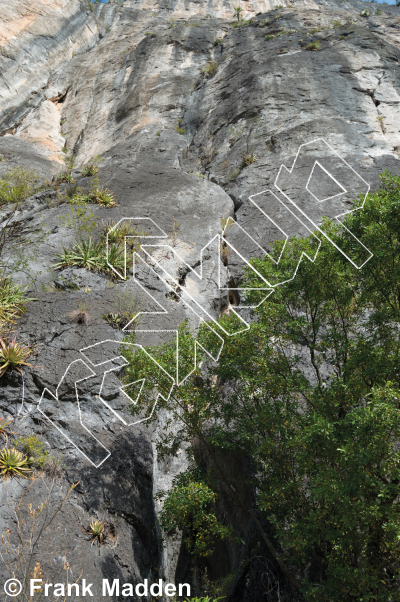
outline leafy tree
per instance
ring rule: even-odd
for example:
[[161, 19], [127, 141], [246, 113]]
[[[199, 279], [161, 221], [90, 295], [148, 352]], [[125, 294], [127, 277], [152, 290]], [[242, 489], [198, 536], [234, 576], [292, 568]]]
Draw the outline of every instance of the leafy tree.
[[234, 536], [232, 528], [219, 522], [214, 511], [209, 507], [216, 501], [217, 495], [207, 484], [192, 478], [188, 474], [179, 475], [172, 489], [167, 495], [163, 492], [158, 498], [166, 497], [160, 516], [160, 525], [166, 533], [174, 532], [177, 528], [183, 531], [185, 544], [191, 554], [203, 557], [210, 556], [213, 552], [213, 547], [216, 539], [224, 540]]
[[[203, 353], [201, 366], [169, 397], [159, 401], [169, 412], [171, 426], [159, 445], [161, 453], [175, 453], [184, 442], [191, 443], [195, 437], [207, 452], [215, 473], [234, 502], [245, 509], [242, 491], [251, 487], [256, 494], [258, 508], [249, 512], [271, 553], [286, 576], [309, 602], [394, 602], [400, 600], [400, 391], [400, 330], [400, 179], [384, 172], [380, 190], [368, 196], [364, 207], [346, 218], [347, 230], [327, 220], [322, 228], [351, 255], [356, 247], [351, 231], [374, 255], [359, 271], [332, 245], [323, 240], [314, 264], [306, 258], [315, 256], [317, 237], [290, 240], [278, 265], [267, 257], [253, 261], [254, 266], [268, 281], [283, 282], [255, 312], [250, 329], [226, 340], [218, 365]], [[241, 454], [252, 460], [253, 473], [231, 476], [221, 458], [228, 453]], [[152, 374], [152, 362], [143, 353], [128, 366], [129, 383]], [[185, 323], [180, 330], [181, 361], [188, 369], [193, 365], [194, 341]], [[167, 371], [174, 373], [174, 346], [167, 344], [150, 350]], [[253, 270], [245, 272], [245, 286], [252, 289], [265, 285]], [[278, 549], [265, 531], [260, 515], [272, 525]], [[212, 344], [211, 332], [204, 326], [199, 331], [198, 340]], [[167, 508], [178, 508], [176, 489], [171, 490]], [[153, 394], [142, 397], [138, 408], [155, 403]], [[178, 509], [170, 514], [170, 526], [179, 524], [180, 516]], [[278, 259], [284, 243], [277, 242], [273, 252]], [[295, 269], [302, 252], [305, 256], [294, 278]], [[236, 319], [225, 315], [222, 321], [225, 326]], [[207, 475], [209, 489], [215, 489], [212, 476]], [[247, 301], [251, 303], [256, 292], [249, 293]]]

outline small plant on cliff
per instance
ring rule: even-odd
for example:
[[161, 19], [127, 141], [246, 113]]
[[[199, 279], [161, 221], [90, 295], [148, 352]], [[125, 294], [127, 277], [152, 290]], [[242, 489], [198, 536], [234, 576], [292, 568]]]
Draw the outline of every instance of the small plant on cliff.
[[111, 192], [107, 189], [97, 186], [92, 189], [92, 190], [89, 194], [90, 199], [94, 202], [102, 206], [109, 208], [116, 206], [116, 202]]
[[84, 177], [90, 177], [96, 175], [99, 171], [99, 167], [95, 162], [91, 162], [84, 166], [81, 171], [81, 175]]
[[17, 167], [13, 169], [6, 171], [0, 180], [0, 206], [4, 204], [11, 203], [19, 204], [40, 190], [38, 175], [32, 170], [20, 167]]
[[49, 451], [43, 449], [43, 442], [39, 440], [37, 436], [33, 435], [25, 437], [20, 437], [12, 442], [15, 447], [21, 451], [27, 457], [27, 461], [29, 465], [33, 465], [38, 468], [42, 468], [50, 459]]
[[88, 325], [90, 323], [90, 319], [89, 308], [82, 302], [78, 304], [78, 308], [68, 313], [67, 316], [70, 317], [73, 322], [80, 324]]
[[316, 40], [306, 45], [305, 49], [308, 51], [316, 51], [319, 49], [321, 44], [319, 40]]
[[21, 476], [27, 478], [32, 472], [29, 466], [28, 459], [19, 451], [14, 448], [9, 449], [5, 448], [0, 453], [0, 469], [1, 473], [4, 477], [13, 476]]
[[81, 239], [75, 243], [74, 247], [70, 248], [64, 248], [63, 253], [56, 255], [58, 262], [53, 265], [53, 269], [62, 269], [66, 267], [78, 267], [85, 268], [94, 272], [102, 272], [113, 276], [114, 273], [109, 264], [119, 270], [123, 270], [125, 265], [123, 248], [118, 246], [114, 246], [109, 249], [108, 262], [107, 261], [105, 246], [100, 242], [93, 242], [91, 238], [87, 240]]
[[85, 531], [90, 537], [92, 545], [96, 542], [100, 545], [104, 544], [103, 543], [105, 526], [106, 522], [97, 520], [93, 518], [90, 523], [89, 527]]
[[244, 168], [248, 166], [249, 166], [257, 161], [257, 158], [255, 154], [253, 153], [251, 153], [247, 154], [247, 153], [243, 155], [243, 159], [241, 167]]
[[235, 9], [234, 7], [234, 16], [236, 16], [238, 21], [239, 22], [241, 15], [243, 11], [244, 10], [240, 7], [236, 7]]
[[69, 171], [63, 171], [58, 174], [57, 175], [55, 179], [56, 183], [63, 183], [63, 182], [72, 184], [76, 182], [72, 175]]
[[26, 360], [33, 354], [33, 350], [28, 346], [22, 345], [18, 343], [15, 336], [12, 340], [10, 337], [8, 341], [0, 337], [0, 377], [4, 375], [8, 368], [14, 368], [21, 372], [21, 366], [25, 366], [34, 367]]
[[218, 63], [215, 61], [209, 61], [201, 70], [201, 72], [205, 74], [210, 78], [212, 78], [216, 73], [218, 69]]
[[31, 298], [27, 298], [24, 294], [24, 289], [22, 289], [17, 285], [12, 282], [10, 278], [6, 277], [0, 278], [0, 324], [8, 324], [14, 322], [16, 318], [26, 312], [26, 303], [32, 300]]
[[57, 255], [59, 261], [52, 266], [56, 269], [60, 269], [71, 266], [76, 267], [82, 267], [94, 271], [100, 271], [103, 264], [102, 259], [102, 254], [103, 246], [93, 242], [91, 238], [87, 240], [81, 239], [72, 249], [68, 248], [63, 250], [62, 254]]
[[[119, 295], [117, 295], [114, 304], [117, 313], [111, 313], [103, 315], [103, 319], [114, 328], [125, 328], [141, 310], [141, 302], [135, 295], [127, 291]], [[136, 327], [140, 321], [137, 318], [130, 326], [132, 329]]]

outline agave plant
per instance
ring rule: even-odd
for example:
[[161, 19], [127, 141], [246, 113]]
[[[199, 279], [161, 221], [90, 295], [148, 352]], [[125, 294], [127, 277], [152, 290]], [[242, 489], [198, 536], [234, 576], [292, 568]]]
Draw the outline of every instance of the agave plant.
[[14, 448], [6, 449], [5, 447], [0, 453], [0, 471], [3, 476], [17, 476], [28, 477], [32, 471], [28, 463], [28, 459], [19, 451]]
[[104, 265], [103, 269], [106, 271], [110, 270], [109, 264], [115, 268], [120, 270], [124, 270], [125, 264], [124, 249], [118, 246], [110, 246], [108, 256], [108, 265], [106, 257], [104, 257]]
[[85, 177], [89, 177], [93, 176], [99, 172], [99, 168], [97, 164], [95, 162], [91, 162], [84, 166], [81, 171], [81, 175]]
[[63, 253], [56, 256], [60, 261], [52, 266], [56, 269], [59, 269], [70, 266], [81, 267], [94, 271], [100, 270], [102, 267], [102, 248], [98, 243], [94, 243], [91, 238], [88, 240], [81, 239], [78, 243], [77, 241], [75, 245], [72, 249], [63, 249]]
[[107, 207], [114, 207], [116, 204], [114, 197], [110, 191], [104, 188], [99, 187], [95, 187], [90, 193], [89, 195], [92, 201], [100, 205]]
[[20, 365], [34, 367], [26, 361], [33, 353], [33, 351], [30, 347], [19, 344], [14, 336], [14, 338], [7, 341], [0, 337], [0, 377], [3, 376], [6, 371], [9, 367], [15, 368], [21, 372]]
[[103, 541], [105, 526], [106, 522], [93, 519], [91, 521], [89, 526], [85, 532], [89, 535], [92, 541], [92, 545], [97, 541], [101, 545]]

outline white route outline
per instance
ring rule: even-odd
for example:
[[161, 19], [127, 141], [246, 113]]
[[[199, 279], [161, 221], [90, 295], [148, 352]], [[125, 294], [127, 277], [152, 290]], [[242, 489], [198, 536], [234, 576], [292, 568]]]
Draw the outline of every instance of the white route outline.
[[[176, 364], [175, 377], [170, 374], [148, 353], [143, 345], [107, 339], [80, 349], [79, 352], [85, 360], [77, 359], [69, 364], [56, 389], [55, 396], [46, 387], [43, 391], [37, 407], [39, 412], [96, 468], [100, 467], [112, 454], [103, 444], [83, 423], [77, 384], [102, 375], [92, 370], [122, 359], [123, 363], [103, 372], [98, 398], [125, 426], [133, 426], [152, 418], [159, 396], [167, 402], [175, 386], [181, 386], [197, 367], [197, 348], [199, 347], [213, 360], [218, 361], [224, 345], [224, 339], [220, 332], [227, 336], [233, 336], [248, 329], [250, 325], [231, 306], [231, 310], [244, 325], [243, 329], [233, 333], [227, 332], [209, 312], [179, 282], [163, 265], [151, 255], [148, 249], [157, 248], [166, 249], [188, 268], [188, 273], [197, 277], [200, 282], [203, 278], [204, 253], [213, 244], [217, 244], [219, 249], [222, 242], [238, 255], [245, 264], [255, 272], [266, 285], [265, 288], [224, 288], [221, 283], [221, 253], [217, 254], [218, 268], [218, 288], [220, 292], [230, 290], [242, 291], [247, 290], [265, 291], [265, 295], [257, 305], [249, 306], [241, 305], [241, 309], [258, 307], [273, 293], [275, 288], [295, 278], [300, 264], [304, 257], [314, 263], [322, 243], [316, 232], [323, 236], [353, 264], [357, 269], [361, 269], [373, 255], [345, 226], [341, 224], [369, 254], [368, 258], [358, 267], [305, 212], [278, 186], [278, 181], [284, 169], [289, 175], [293, 173], [302, 148], [321, 141], [368, 187], [361, 206], [335, 216], [336, 221], [340, 218], [362, 208], [370, 190], [370, 185], [322, 138], [300, 145], [290, 170], [282, 163], [274, 183], [275, 188], [305, 217], [304, 221], [270, 189], [251, 195], [248, 201], [284, 235], [284, 242], [279, 258], [275, 259], [239, 224], [229, 217], [221, 234], [216, 234], [200, 251], [199, 273], [180, 257], [177, 251], [169, 244], [140, 244], [140, 249], [153, 266], [145, 262], [147, 269], [151, 270], [165, 285], [175, 292], [177, 287], [186, 297], [181, 296], [181, 300], [199, 319], [203, 323], [220, 339], [221, 343], [218, 353], [215, 357], [196, 340], [194, 351], [194, 369], [181, 380], [179, 373], [179, 338], [177, 329], [167, 329], [137, 330], [130, 327], [141, 314], [164, 315], [169, 313], [135, 276], [136, 260], [145, 261], [135, 250], [133, 254], [133, 272], [132, 281], [146, 293], [160, 310], [156, 311], [139, 311], [122, 330], [127, 333], [134, 331], [138, 333], [171, 333], [175, 334], [176, 354]], [[172, 384], [166, 397], [158, 391], [149, 416], [133, 422], [128, 422], [101, 396], [107, 375], [129, 364], [122, 355], [112, 353], [112, 358], [94, 364], [88, 356], [88, 351], [109, 343], [140, 348], [160, 368]], [[248, 237], [265, 254], [278, 266], [290, 238], [285, 232], [257, 203], [257, 197], [266, 193], [270, 194], [319, 242], [313, 259], [305, 252], [301, 253], [292, 277], [276, 284], [269, 283], [229, 241], [224, 237], [226, 230], [232, 223]], [[40, 407], [46, 393], [59, 403], [59, 390], [68, 372], [74, 364], [79, 364], [87, 369], [89, 375], [74, 382], [75, 393], [80, 424], [103, 449], [106, 455], [101, 462], [96, 463], [76, 445]], [[108, 266], [123, 280], [127, 280], [127, 240], [131, 238], [169, 239], [167, 233], [150, 217], [122, 218], [108, 231], [106, 241], [106, 253]], [[305, 189], [318, 202], [336, 199], [349, 191], [316, 159], [313, 164]], [[158, 234], [141, 233], [124, 236], [124, 269], [123, 274], [108, 261], [112, 244], [109, 240], [109, 235], [123, 223], [123, 222], [149, 222]], [[321, 200], [308, 189], [316, 164], [344, 191]], [[146, 377], [118, 388], [132, 405], [136, 404], [146, 382]], [[135, 400], [124, 390], [142, 381], [142, 384]], [[218, 332], [204, 321], [203, 314], [218, 328]], [[154, 265], [163, 273], [164, 277], [155, 271]], [[193, 305], [201, 310], [200, 314], [194, 309]]]

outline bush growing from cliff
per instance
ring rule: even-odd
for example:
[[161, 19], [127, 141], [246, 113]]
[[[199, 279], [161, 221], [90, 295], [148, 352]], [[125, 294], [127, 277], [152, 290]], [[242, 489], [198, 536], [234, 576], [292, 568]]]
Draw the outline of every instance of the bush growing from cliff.
[[183, 531], [183, 538], [189, 552], [194, 555], [204, 557], [212, 555], [216, 540], [228, 539], [233, 537], [233, 531], [232, 527], [222, 524], [217, 518], [211, 504], [216, 501], [217, 495], [208, 485], [197, 480], [184, 479], [184, 482], [176, 483], [172, 490], [165, 496], [165, 501], [160, 516], [160, 525], [167, 534], [173, 533], [178, 529]]
[[40, 188], [38, 176], [34, 171], [21, 167], [17, 167], [6, 171], [0, 179], [0, 206], [9, 203], [14, 203], [19, 204], [37, 192]]
[[82, 239], [76, 242], [72, 248], [64, 248], [62, 253], [56, 256], [59, 261], [53, 265], [54, 269], [62, 269], [68, 267], [76, 267], [85, 268], [90, 271], [107, 273], [112, 276], [113, 272], [109, 264], [120, 270], [124, 269], [124, 262], [123, 249], [119, 246], [110, 246], [107, 263], [106, 249], [102, 242], [96, 242], [89, 238], [88, 240]]
[[10, 278], [6, 277], [1, 278], [0, 274], [0, 331], [2, 326], [8, 325], [14, 322], [21, 315], [26, 312], [26, 303], [32, 299], [26, 297], [24, 293], [24, 289], [12, 282]]
[[[208, 455], [214, 477], [200, 481], [217, 493], [220, 480], [227, 500], [249, 513], [269, 550], [286, 577], [307, 601], [328, 602], [396, 602], [400, 585], [400, 513], [399, 494], [400, 472], [400, 328], [400, 178], [384, 173], [380, 190], [368, 196], [363, 209], [346, 218], [346, 226], [374, 255], [359, 271], [332, 245], [324, 241], [314, 262], [303, 259], [293, 280], [300, 254], [316, 255], [316, 237], [289, 240], [278, 266], [268, 258], [254, 260], [254, 266], [268, 281], [285, 282], [256, 310], [250, 329], [226, 340], [217, 365], [206, 354], [197, 353], [204, 363], [167, 400], [160, 398], [158, 404], [167, 409], [175, 431], [166, 431], [159, 445], [159, 454], [173, 454], [195, 438]], [[180, 328], [180, 369], [190, 371], [194, 361], [194, 340], [185, 324]], [[232, 475], [220, 458], [225, 454], [241, 454], [251, 460], [253, 472]], [[327, 220], [323, 226], [332, 240], [339, 242], [348, 254], [354, 250], [354, 237]], [[128, 383], [150, 375], [155, 364], [143, 354], [138, 361], [129, 363]], [[164, 368], [173, 374], [175, 357], [172, 344], [150, 350]], [[242, 490], [250, 488], [256, 493], [257, 513], [243, 503]], [[212, 336], [203, 324], [197, 338], [208, 350], [213, 348]], [[244, 286], [256, 289], [265, 284], [249, 269]], [[155, 397], [142, 395], [135, 410], [149, 409]], [[277, 548], [266, 531], [263, 520], [269, 523], [282, 550]], [[178, 503], [176, 490], [171, 489], [168, 508]], [[248, 295], [249, 305], [258, 303], [255, 290]], [[284, 243], [275, 243], [274, 256], [279, 257]], [[169, 523], [179, 525], [178, 509]], [[236, 318], [224, 316], [222, 320], [225, 327]]]

